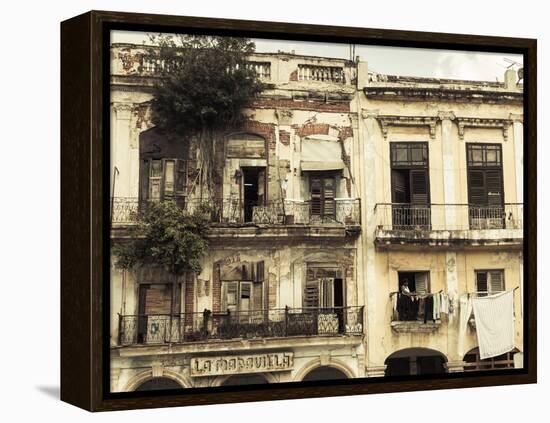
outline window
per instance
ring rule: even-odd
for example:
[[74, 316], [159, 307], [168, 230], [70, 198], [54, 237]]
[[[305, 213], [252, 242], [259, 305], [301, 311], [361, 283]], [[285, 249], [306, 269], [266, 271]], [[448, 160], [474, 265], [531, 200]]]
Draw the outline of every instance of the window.
[[476, 290], [479, 294], [477, 295], [487, 295], [487, 293], [495, 293], [504, 291], [504, 270], [483, 270], [481, 271], [476, 271]]
[[398, 276], [399, 292], [402, 292], [402, 287], [405, 281], [407, 281], [408, 288], [411, 293], [416, 293], [421, 295], [426, 294], [430, 292], [429, 279], [429, 272], [416, 272], [398, 272]]
[[391, 155], [391, 164], [392, 204], [392, 220], [394, 229], [408, 229], [412, 228], [429, 229], [431, 222], [430, 195], [428, 161], [428, 148], [427, 143], [391, 143], [390, 147]]
[[323, 308], [344, 307], [342, 271], [336, 267], [318, 267], [310, 265], [307, 269], [306, 282], [304, 287], [303, 304], [303, 308]]
[[187, 162], [184, 160], [165, 158], [167, 159], [142, 159], [141, 164], [141, 177], [140, 181], [141, 189], [140, 188], [142, 200], [149, 201], [178, 200], [184, 198], [187, 179]]
[[469, 217], [471, 229], [481, 229], [502, 228], [504, 225], [504, 199], [502, 162], [501, 158], [502, 154], [500, 145], [484, 144], [467, 144], [468, 184]]
[[[238, 274], [241, 280], [222, 280], [222, 310], [232, 312], [246, 312], [264, 309], [263, 300], [264, 262], [262, 261], [255, 263], [245, 263], [237, 266]], [[228, 276], [236, 274], [233, 270]]]
[[320, 175], [312, 175], [310, 177], [310, 186], [311, 204], [310, 213], [312, 216], [327, 217], [335, 218], [336, 212], [335, 200], [336, 192], [336, 184], [334, 176]]

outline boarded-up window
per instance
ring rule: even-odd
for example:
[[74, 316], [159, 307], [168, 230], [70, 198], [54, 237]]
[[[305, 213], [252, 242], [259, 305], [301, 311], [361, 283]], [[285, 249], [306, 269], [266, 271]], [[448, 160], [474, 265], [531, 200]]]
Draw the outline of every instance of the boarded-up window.
[[148, 315], [171, 314], [172, 304], [172, 284], [157, 284], [155, 285], [142, 285], [141, 288], [143, 292], [142, 295], [143, 300], [142, 309], [142, 314]]
[[266, 158], [266, 154], [265, 139], [259, 136], [251, 134], [235, 134], [227, 138], [226, 145], [226, 158]]

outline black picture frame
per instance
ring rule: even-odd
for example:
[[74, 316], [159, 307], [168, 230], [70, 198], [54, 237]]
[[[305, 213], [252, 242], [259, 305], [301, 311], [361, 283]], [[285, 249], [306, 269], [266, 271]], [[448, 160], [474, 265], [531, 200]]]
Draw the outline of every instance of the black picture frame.
[[[118, 410], [128, 409], [331, 396], [535, 383], [537, 374], [536, 303], [537, 296], [536, 277], [536, 178], [537, 42], [530, 39], [297, 24], [99, 11], [91, 11], [61, 23], [61, 400], [91, 411]], [[522, 54], [524, 59], [524, 190], [525, 194], [524, 221], [524, 368], [487, 372], [447, 374], [443, 376], [421, 376], [355, 379], [343, 381], [306, 382], [220, 388], [202, 388], [168, 391], [122, 393], [109, 393], [109, 309], [109, 219], [109, 148], [109, 31], [116, 29], [161, 32], [201, 32], [223, 34], [245, 34], [250, 37], [318, 41], [331, 41], [390, 46], [480, 51]]]

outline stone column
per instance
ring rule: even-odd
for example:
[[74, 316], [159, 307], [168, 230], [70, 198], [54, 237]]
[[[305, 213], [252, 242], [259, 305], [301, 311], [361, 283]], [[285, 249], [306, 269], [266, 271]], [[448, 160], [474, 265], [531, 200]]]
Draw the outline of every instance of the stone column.
[[463, 361], [450, 361], [444, 364], [446, 368], [448, 373], [457, 373], [464, 372], [464, 365], [467, 364]]
[[[111, 135], [112, 152], [111, 163], [113, 167], [116, 166], [119, 172], [115, 182], [115, 192], [112, 194], [116, 197], [130, 197], [130, 188], [132, 184], [131, 177], [130, 132], [130, 126], [132, 105], [125, 103], [116, 103], [113, 105], [114, 111], [114, 121], [112, 126]], [[113, 172], [111, 169], [111, 177], [113, 177]]]
[[444, 190], [445, 218], [445, 228], [451, 229], [458, 224], [457, 219], [457, 209], [449, 204], [457, 204], [456, 181], [455, 176], [457, 165], [453, 147], [452, 121], [456, 118], [452, 111], [440, 111], [438, 114], [441, 124], [441, 140]]
[[516, 180], [516, 203], [523, 203], [523, 114], [516, 114], [510, 113], [510, 120], [512, 120], [514, 145]]
[[370, 366], [366, 368], [366, 377], [384, 377], [385, 375], [385, 371], [387, 367], [387, 365], [380, 365], [378, 366]]
[[360, 135], [361, 161], [363, 165], [361, 169], [361, 225], [360, 246], [358, 253], [361, 260], [362, 271], [357, 274], [362, 275], [363, 291], [365, 308], [364, 321], [365, 338], [367, 355], [367, 367], [370, 360], [370, 348], [377, 348], [377, 341], [372, 335], [370, 324], [379, 324], [376, 318], [376, 309], [385, 305], [376, 305], [376, 286], [380, 281], [376, 281], [375, 261], [376, 255], [374, 243], [376, 224], [376, 217], [374, 210], [376, 203], [376, 141], [381, 138], [380, 128], [377, 120], [378, 110], [362, 110], [359, 131]]

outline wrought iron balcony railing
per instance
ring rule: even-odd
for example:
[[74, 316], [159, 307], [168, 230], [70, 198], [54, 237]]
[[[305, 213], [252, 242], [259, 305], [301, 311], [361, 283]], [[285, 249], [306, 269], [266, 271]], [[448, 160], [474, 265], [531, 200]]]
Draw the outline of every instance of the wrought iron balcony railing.
[[[360, 225], [360, 199], [335, 199], [330, 212], [321, 215], [312, 213], [311, 201], [300, 202], [287, 200], [271, 201], [267, 202], [247, 201], [237, 198], [216, 198], [207, 200], [181, 200], [181, 204], [184, 209], [191, 212], [202, 205], [208, 205], [211, 212], [211, 218], [213, 223], [238, 224], [248, 223], [272, 225], [285, 225], [300, 224], [304, 225], [325, 224]], [[115, 197], [112, 201], [111, 219], [113, 224], [128, 224], [135, 223], [146, 209], [149, 202], [140, 202], [137, 198]]]
[[405, 231], [469, 230], [498, 229], [523, 229], [523, 203], [508, 203], [500, 205], [442, 204], [427, 204], [389, 203], [380, 203], [375, 206], [375, 212], [377, 228], [382, 230]]
[[118, 338], [118, 345], [123, 346], [142, 344], [178, 344], [219, 340], [263, 338], [279, 338], [295, 336], [319, 336], [360, 335], [364, 334], [363, 315], [363, 306], [349, 307], [319, 308], [288, 308], [280, 309], [216, 313], [206, 310], [202, 313], [150, 315], [119, 315]]

